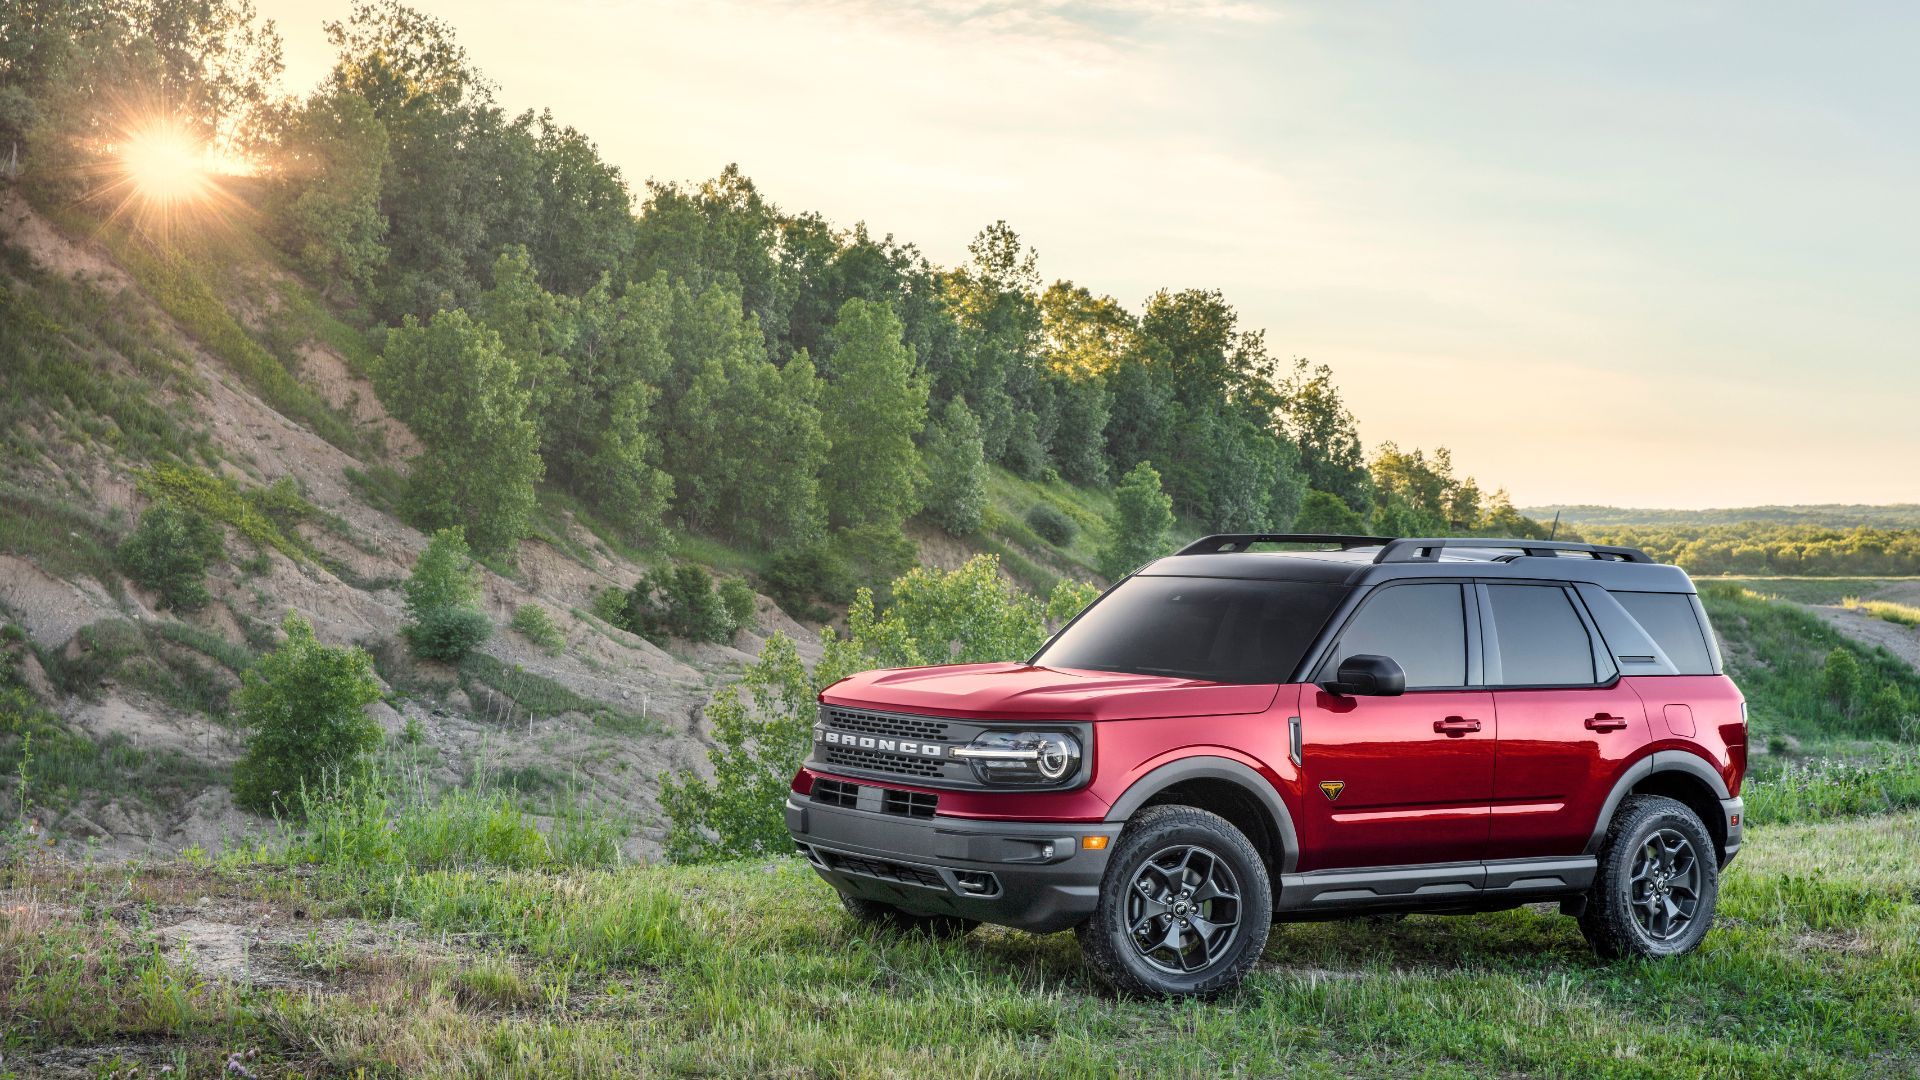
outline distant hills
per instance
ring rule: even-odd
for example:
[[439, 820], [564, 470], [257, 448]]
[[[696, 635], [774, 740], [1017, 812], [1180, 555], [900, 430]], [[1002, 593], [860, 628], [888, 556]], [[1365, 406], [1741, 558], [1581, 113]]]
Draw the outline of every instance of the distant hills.
[[1522, 508], [1522, 514], [1549, 523], [1558, 512], [1563, 526], [1709, 526], [1752, 522], [1829, 527], [1920, 528], [1920, 504], [1899, 504], [1831, 504], [1775, 505], [1695, 510], [1621, 507], [1586, 504], [1548, 504]]

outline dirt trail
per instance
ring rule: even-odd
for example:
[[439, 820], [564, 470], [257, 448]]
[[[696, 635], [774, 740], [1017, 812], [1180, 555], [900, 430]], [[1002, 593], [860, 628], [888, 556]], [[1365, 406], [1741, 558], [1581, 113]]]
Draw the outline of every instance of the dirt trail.
[[1805, 605], [1809, 611], [1849, 638], [1866, 645], [1883, 647], [1916, 669], [1920, 669], [1920, 628], [1908, 627], [1837, 605]]

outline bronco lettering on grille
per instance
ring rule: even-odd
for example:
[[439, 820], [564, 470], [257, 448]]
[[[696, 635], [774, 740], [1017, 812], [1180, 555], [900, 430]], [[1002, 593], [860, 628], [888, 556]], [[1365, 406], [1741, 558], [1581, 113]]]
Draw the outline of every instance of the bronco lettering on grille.
[[920, 741], [834, 731], [817, 725], [814, 731], [816, 741], [830, 745], [853, 747], [882, 752], [938, 758], [946, 756], [947, 748], [941, 743]]

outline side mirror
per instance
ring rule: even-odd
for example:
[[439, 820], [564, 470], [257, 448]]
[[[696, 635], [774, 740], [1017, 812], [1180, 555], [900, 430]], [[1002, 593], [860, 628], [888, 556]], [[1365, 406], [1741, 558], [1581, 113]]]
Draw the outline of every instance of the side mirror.
[[1326, 683], [1321, 687], [1329, 693], [1345, 696], [1399, 696], [1405, 692], [1406, 681], [1404, 671], [1397, 662], [1386, 656], [1367, 654], [1356, 654], [1345, 659], [1338, 668], [1336, 681]]

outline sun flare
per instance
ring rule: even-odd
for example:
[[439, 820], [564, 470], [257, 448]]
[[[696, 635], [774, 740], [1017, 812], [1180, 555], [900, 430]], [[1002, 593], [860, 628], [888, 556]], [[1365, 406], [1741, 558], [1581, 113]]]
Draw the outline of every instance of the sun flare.
[[212, 190], [210, 161], [205, 148], [185, 130], [169, 124], [157, 123], [129, 134], [120, 150], [120, 163], [133, 194], [151, 207], [165, 209], [205, 200]]

